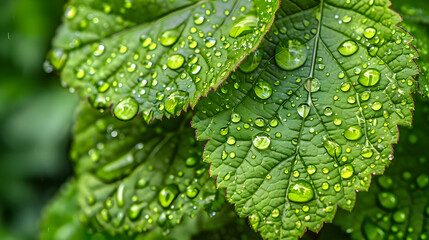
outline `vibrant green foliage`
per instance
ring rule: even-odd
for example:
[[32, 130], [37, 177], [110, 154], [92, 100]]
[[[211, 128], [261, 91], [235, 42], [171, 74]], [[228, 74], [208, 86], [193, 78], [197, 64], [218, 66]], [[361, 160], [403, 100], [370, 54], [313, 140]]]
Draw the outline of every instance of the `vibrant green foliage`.
[[391, 144], [397, 142], [398, 137], [397, 124], [410, 125], [414, 104], [411, 94], [415, 88], [413, 75], [417, 73], [417, 67], [412, 59], [417, 54], [408, 44], [413, 38], [394, 25], [401, 20], [398, 15], [388, 9], [388, 1], [282, 1], [274, 26], [264, 39], [259, 49], [262, 59], [255, 65], [254, 72], [238, 71], [229, 78], [219, 91], [212, 93], [200, 102], [193, 125], [197, 130], [198, 140], [209, 140], [204, 153], [205, 161], [212, 163], [210, 171], [213, 176], [217, 176], [218, 187], [227, 187], [228, 200], [235, 205], [240, 216], [248, 216], [254, 229], [260, 231], [263, 238], [276, 239], [294, 239], [304, 233], [307, 227], [313, 231], [320, 231], [323, 222], [332, 222], [337, 205], [351, 211], [355, 201], [355, 191], [368, 190], [372, 174], [381, 174], [389, 164], [393, 154]]
[[106, 230], [114, 234], [119, 233], [127, 233], [131, 234], [151, 230], [158, 225], [167, 231], [181, 222], [183, 215], [194, 216], [202, 207], [210, 213], [219, 209], [224, 200], [222, 196], [216, 191], [214, 183], [207, 174], [208, 167], [199, 160], [202, 153], [203, 146], [194, 139], [194, 133], [189, 126], [189, 114], [183, 118], [165, 122], [159, 122], [148, 126], [140, 119], [124, 122], [111, 117], [109, 113], [99, 113], [91, 108], [88, 103], [83, 103], [78, 110], [77, 121], [74, 132], [75, 137], [72, 149], [72, 156], [75, 161], [79, 194], [78, 201], [88, 219], [83, 220], [98, 230]]
[[[72, 239], [91, 239], [95, 237], [91, 232], [99, 232], [99, 238], [153, 239], [254, 239], [259, 234], [265, 239], [298, 239], [308, 230], [319, 232], [324, 223], [332, 222], [338, 207], [350, 211], [355, 207], [357, 191], [368, 191], [373, 175], [381, 175], [394, 157], [391, 145], [399, 140], [398, 125], [410, 126], [413, 118], [414, 102], [411, 94], [417, 90], [424, 95], [429, 95], [429, 83], [426, 77], [429, 61], [427, 31], [429, 22], [425, 11], [403, 3], [396, 5], [410, 21], [400, 24], [407, 30], [415, 32], [420, 57], [412, 45], [413, 37], [396, 25], [401, 21], [400, 16], [392, 11], [389, 0], [283, 0], [261, 0], [247, 1], [225, 0], [212, 1], [180, 0], [70, 0], [66, 7], [64, 21], [54, 41], [54, 48], [49, 52], [47, 69], [60, 71], [63, 84], [90, 101], [91, 105], [82, 102], [77, 112], [71, 154], [75, 167], [76, 178], [69, 183], [47, 210], [43, 225], [42, 239], [56, 239], [65, 235]], [[399, 147], [399, 162], [384, 176], [378, 177], [371, 192], [359, 194], [355, 214], [341, 213], [336, 222], [345, 232], [338, 231], [334, 238], [342, 238], [349, 233], [355, 239], [427, 238], [428, 194], [429, 177], [426, 168], [427, 160], [419, 156], [409, 162], [405, 160], [409, 151], [426, 134], [422, 131], [417, 134], [405, 133], [408, 142]], [[247, 218], [255, 233], [245, 229], [245, 223], [224, 206], [223, 190], [216, 190], [227, 188], [227, 200], [234, 205], [239, 216]], [[197, 139], [209, 142], [196, 142], [193, 129], [189, 126], [192, 116]], [[199, 111], [184, 113], [178, 117], [189, 105]], [[427, 117], [418, 115], [419, 121], [428, 121]], [[165, 234], [172, 233], [169, 237], [159, 235], [160, 230]], [[134, 117], [141, 113], [144, 120]]]
[[427, 141], [425, 140], [429, 131], [429, 127], [427, 123], [429, 120], [429, 110], [425, 103], [419, 101], [417, 107], [420, 107], [415, 117], [415, 128], [420, 130], [412, 132], [413, 128], [401, 130], [401, 137], [403, 140], [395, 152], [395, 160], [383, 176], [378, 176], [373, 179], [373, 184], [369, 192], [357, 193], [358, 197], [356, 206], [352, 213], [341, 212], [336, 218], [334, 222], [352, 235], [352, 238], [357, 240], [364, 239], [372, 240], [385, 239], [427, 239], [429, 236], [429, 177], [428, 173], [429, 165], [429, 156], [427, 152]]
[[246, 55], [256, 48], [264, 35], [271, 25], [278, 5], [278, 0], [239, 1], [235, 0], [221, 1], [171, 0], [111, 0], [107, 1], [69, 0], [64, 16], [64, 23], [60, 28], [53, 44], [54, 48], [49, 55], [49, 59], [54, 69], [60, 70], [63, 84], [79, 91], [83, 97], [89, 97], [95, 108], [108, 108], [113, 104], [115, 117], [128, 121], [140, 112], [146, 121], [165, 116], [178, 115], [190, 105], [194, 107], [199, 99], [221, 83]]

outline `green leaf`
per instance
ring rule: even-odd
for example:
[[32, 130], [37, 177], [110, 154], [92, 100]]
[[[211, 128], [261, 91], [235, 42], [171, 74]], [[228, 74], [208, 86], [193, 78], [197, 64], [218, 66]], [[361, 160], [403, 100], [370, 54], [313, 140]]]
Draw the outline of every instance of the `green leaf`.
[[137, 118], [132, 121], [124, 122], [111, 117], [108, 113], [98, 113], [86, 104], [80, 107], [74, 132], [75, 137], [71, 154], [77, 165], [76, 172], [78, 177], [79, 203], [88, 220], [89, 225], [98, 230], [106, 230], [114, 234], [132, 234], [150, 230], [157, 226], [163, 228], [167, 232], [176, 225], [180, 223], [184, 215], [194, 216], [202, 208], [211, 213], [216, 212], [223, 200], [222, 194], [218, 193], [213, 182], [208, 175], [208, 167], [201, 160], [203, 145], [196, 142], [192, 129], [187, 126], [190, 118], [173, 119], [148, 126]]
[[395, 160], [383, 176], [378, 176], [373, 179], [374, 183], [369, 192], [358, 193], [358, 199], [355, 208], [352, 213], [340, 212], [335, 219], [334, 223], [340, 226], [346, 231], [351, 233], [352, 238], [357, 240], [364, 239], [372, 240], [375, 239], [426, 239], [429, 235], [429, 177], [428, 173], [429, 165], [429, 156], [427, 153], [427, 142], [426, 140], [429, 129], [427, 122], [429, 121], [429, 109], [426, 103], [417, 100], [418, 106], [415, 116], [415, 127], [401, 130], [401, 137], [406, 141], [401, 141], [395, 153]]
[[[420, 74], [416, 76], [417, 81], [418, 85], [418, 92], [425, 96], [429, 96], [429, 80], [427, 76], [429, 69], [429, 37], [429, 9], [425, 3], [421, 1], [406, 1], [408, 2], [400, 1], [395, 1], [393, 6], [395, 7], [394, 9], [398, 11], [402, 16], [405, 20], [400, 25], [406, 30], [412, 33], [415, 39], [413, 44], [417, 49], [419, 53], [416, 62], [418, 63], [420, 70]], [[428, 19], [426, 22], [420, 19], [424, 18]]]
[[40, 239], [43, 240], [93, 240], [104, 240], [123, 239], [127, 239], [126, 235], [120, 238], [116, 237], [112, 237], [106, 234], [102, 233], [91, 234], [81, 223], [80, 218], [80, 209], [77, 203], [77, 187], [76, 182], [73, 180], [68, 182], [62, 187], [57, 195], [44, 211], [44, 213], [41, 224], [41, 232]]
[[60, 28], [54, 41], [54, 46], [48, 57], [53, 67], [61, 72], [62, 83], [73, 91], [77, 89], [83, 97], [88, 97], [95, 108], [107, 108], [113, 105], [115, 116], [123, 120], [128, 120], [141, 112], [146, 121], [165, 116], [178, 115], [190, 105], [194, 107], [200, 98], [208, 93], [210, 89], [219, 86], [243, 59], [247, 55], [255, 49], [273, 22], [274, 14], [278, 6], [278, 0], [267, 0], [245, 1], [229, 0], [225, 1], [167, 0], [152, 1], [146, 0], [114, 0], [104, 1], [70, 0], [64, 15], [64, 23]]
[[[398, 141], [397, 124], [410, 125], [414, 103], [410, 93], [415, 90], [415, 82], [411, 75], [417, 74], [417, 67], [412, 59], [416, 52], [409, 44], [413, 38], [395, 25], [401, 18], [388, 8], [388, 1], [283, 1], [277, 13], [276, 21], [259, 48], [260, 60], [255, 56], [240, 70], [231, 76], [219, 91], [212, 93], [199, 103], [198, 112], [193, 122], [199, 140], [209, 140], [204, 151], [204, 160], [211, 163], [210, 174], [217, 177], [218, 188], [227, 188], [227, 199], [235, 205], [240, 216], [248, 216], [253, 228], [269, 239], [293, 239], [304, 234], [305, 230], [319, 231], [324, 222], [332, 222], [337, 206], [351, 210], [355, 201], [355, 192], [369, 189], [372, 174], [381, 174], [389, 164], [393, 153], [391, 144]], [[246, 74], [250, 65], [258, 67], [253, 72]]]

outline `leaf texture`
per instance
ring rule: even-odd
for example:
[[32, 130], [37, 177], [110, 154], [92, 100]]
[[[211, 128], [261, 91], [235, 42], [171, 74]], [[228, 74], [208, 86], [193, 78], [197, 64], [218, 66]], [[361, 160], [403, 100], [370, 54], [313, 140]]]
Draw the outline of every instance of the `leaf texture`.
[[78, 200], [90, 226], [95, 229], [108, 231], [113, 235], [118, 234], [133, 235], [137, 233], [148, 231], [158, 226], [167, 232], [182, 221], [184, 215], [193, 216], [203, 208], [209, 213], [216, 212], [224, 201], [222, 195], [218, 193], [213, 182], [207, 173], [208, 167], [201, 161], [202, 145], [196, 142], [192, 129], [188, 127], [189, 119], [176, 119], [148, 126], [140, 119], [124, 122], [111, 117], [109, 113], [100, 113], [94, 110], [87, 104], [82, 104], [77, 115], [77, 121], [74, 132], [74, 140], [72, 150], [72, 156], [75, 161], [79, 195]]
[[211, 88], [215, 88], [221, 84], [245, 56], [255, 49], [272, 23], [279, 0], [267, 0], [245, 1], [229, 0], [225, 1], [167, 0], [152, 1], [148, 0], [70, 0], [65, 11], [63, 24], [59, 29], [48, 57], [53, 68], [61, 71], [62, 83], [73, 91], [77, 89], [84, 98], [88, 97], [95, 108], [105, 108], [114, 107], [113, 115], [122, 120], [128, 120], [141, 113], [146, 121], [167, 116], [178, 115], [190, 105], [194, 108], [199, 98], [207, 94]]
[[410, 93], [416, 89], [415, 80], [411, 77], [418, 72], [414, 61], [415, 51], [409, 44], [413, 38], [395, 25], [402, 19], [389, 9], [389, 2], [384, 0], [353, 1], [308, 1], [282, 1], [275, 23], [257, 51], [242, 63], [239, 68], [218, 91], [211, 93], [199, 103], [198, 111], [192, 122], [199, 140], [209, 140], [204, 151], [204, 160], [211, 163], [210, 173], [217, 178], [218, 188], [227, 188], [227, 198], [235, 207], [240, 216], [247, 216], [254, 229], [260, 232], [264, 239], [295, 239], [308, 229], [316, 232], [320, 230], [324, 222], [332, 222], [337, 206], [349, 210], [354, 207], [356, 190], [368, 190], [373, 174], [382, 174], [393, 157], [392, 144], [397, 142], [399, 136], [397, 125], [411, 125], [414, 103]]

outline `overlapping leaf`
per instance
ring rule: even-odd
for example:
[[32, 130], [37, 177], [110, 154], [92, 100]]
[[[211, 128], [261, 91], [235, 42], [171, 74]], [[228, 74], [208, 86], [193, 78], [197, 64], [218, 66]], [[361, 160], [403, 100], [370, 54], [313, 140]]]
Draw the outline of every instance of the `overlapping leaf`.
[[77, 116], [77, 123], [74, 131], [75, 137], [72, 151], [72, 155], [77, 164], [76, 171], [78, 178], [79, 203], [85, 215], [90, 226], [99, 230], [106, 230], [113, 234], [132, 234], [150, 230], [157, 226], [167, 231], [181, 222], [182, 216], [187, 215], [193, 216], [202, 208], [211, 213], [219, 208], [219, 204], [223, 203], [223, 198], [217, 191], [213, 182], [208, 175], [208, 167], [199, 160], [202, 153], [202, 145], [196, 142], [192, 129], [188, 127], [189, 119], [176, 119], [149, 126], [139, 119], [124, 122], [111, 117], [109, 113], [98, 113], [86, 104], [81, 106]]
[[416, 54], [413, 48], [409, 46], [412, 37], [394, 25], [402, 19], [388, 8], [389, 2], [384, 0], [352, 1], [282, 1], [275, 23], [256, 53], [240, 65], [240, 70], [231, 76], [219, 91], [212, 93], [200, 102], [193, 125], [197, 130], [197, 139], [208, 140], [204, 154], [205, 161], [211, 162], [210, 174], [217, 177], [218, 187], [227, 187], [227, 199], [234, 204], [240, 216], [248, 216], [253, 228], [269, 239], [294, 239], [303, 234], [307, 228], [313, 231], [321, 230], [323, 222], [332, 222], [337, 206], [350, 210], [354, 206], [356, 190], [368, 190], [372, 174], [382, 174], [392, 158], [392, 143], [396, 143], [398, 138], [397, 124], [410, 125], [414, 103], [410, 93], [416, 89], [412, 75], [417, 74], [417, 67], [412, 59]]
[[429, 128], [427, 124], [429, 120], [429, 109], [420, 102], [420, 106], [416, 109], [415, 124], [415, 129], [405, 129], [401, 132], [401, 136], [404, 140], [398, 146], [398, 151], [395, 152], [395, 160], [383, 176], [379, 176], [374, 179], [375, 184], [371, 187], [370, 192], [358, 193], [358, 199], [355, 208], [352, 213], [340, 212], [333, 223], [342, 227], [344, 231], [351, 233], [352, 238], [357, 240], [364, 239], [372, 240], [379, 239], [427, 239], [429, 235], [429, 177], [428, 173], [429, 165], [429, 156], [427, 150], [427, 143], [426, 139]]
[[164, 116], [178, 115], [190, 105], [194, 107], [200, 97], [206, 95], [212, 87], [217, 87], [221, 83], [246, 55], [255, 49], [273, 22], [274, 14], [278, 6], [278, 0], [267, 0], [245, 1], [229, 0], [225, 1], [169, 0], [152, 1], [148, 0], [116, 0], [102, 1], [70, 0], [64, 16], [64, 23], [60, 28], [54, 42], [54, 48], [49, 55], [52, 66], [61, 71], [61, 77], [64, 84], [73, 90], [78, 89], [83, 97], [89, 97], [95, 108], [107, 108], [115, 104], [114, 115], [123, 120], [128, 120], [135, 116], [139, 111], [147, 121]]

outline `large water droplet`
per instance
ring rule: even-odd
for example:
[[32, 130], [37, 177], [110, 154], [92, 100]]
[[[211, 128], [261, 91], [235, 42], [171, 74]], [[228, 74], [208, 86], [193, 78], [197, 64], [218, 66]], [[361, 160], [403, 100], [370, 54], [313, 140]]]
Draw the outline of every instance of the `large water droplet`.
[[243, 72], [248, 73], [249, 73], [255, 70], [259, 65], [262, 59], [263, 53], [262, 55], [262, 51], [258, 50], [257, 50], [254, 52], [249, 54], [246, 58], [239, 66], [239, 67]]
[[313, 188], [309, 182], [303, 180], [299, 180], [290, 184], [288, 191], [287, 198], [291, 201], [295, 202], [300, 203], [308, 202], [314, 198], [314, 192]]
[[353, 141], [358, 140], [362, 137], [362, 133], [361, 129], [359, 125], [352, 125], [354, 126], [350, 126], [347, 130], [344, 131], [344, 137], [349, 140]]
[[328, 139], [326, 139], [323, 144], [324, 147], [329, 155], [335, 158], [337, 158], [341, 155], [342, 149], [340, 145], [335, 142]]
[[116, 118], [117, 118], [124, 121], [129, 120], [136, 116], [138, 112], [139, 108], [139, 104], [138, 103], [134, 98], [130, 97], [126, 97], [117, 104], [114, 108], [113, 112]]
[[158, 198], [159, 202], [162, 207], [166, 208], [170, 206], [177, 196], [179, 192], [179, 190], [177, 186], [173, 184], [172, 184], [164, 187], [159, 193]]
[[270, 84], [268, 82], [264, 81], [257, 81], [254, 87], [254, 91], [257, 96], [261, 99], [265, 99], [263, 100], [270, 98], [272, 94], [272, 88]]
[[297, 109], [298, 113], [302, 118], [305, 118], [309, 115], [310, 111], [310, 107], [307, 103], [303, 103], [299, 105]]
[[298, 68], [304, 65], [306, 61], [307, 57], [307, 50], [304, 44], [303, 44], [298, 40], [289, 40], [285, 43], [282, 42], [277, 45], [276, 50], [275, 60], [279, 67], [286, 70], [293, 70]]
[[161, 38], [160, 36], [159, 42], [164, 46], [170, 46], [174, 44], [177, 40], [180, 35], [179, 31], [174, 29], [175, 30], [168, 30], [162, 33]]
[[358, 48], [358, 46], [355, 42], [351, 40], [347, 40], [340, 44], [339, 48], [338, 46], [338, 51], [341, 55], [346, 56], [350, 56], [357, 52]]
[[169, 68], [175, 70], [181, 67], [183, 64], [185, 60], [185, 59], [182, 55], [178, 54], [174, 54], [168, 58], [168, 62], [167, 64]]
[[343, 179], [348, 179], [352, 177], [354, 173], [354, 169], [352, 165], [350, 164], [346, 164], [340, 168], [340, 174]]
[[165, 103], [165, 110], [171, 114], [177, 114], [177, 111], [181, 110], [185, 103], [188, 98], [188, 93], [183, 91], [178, 90], [170, 94], [167, 99]]
[[254, 147], [258, 149], [263, 150], [267, 149], [270, 145], [271, 141], [269, 135], [263, 132], [261, 132], [254, 135], [253, 138], [252, 142]]
[[365, 69], [364, 72], [363, 70], [359, 76], [358, 81], [361, 85], [366, 86], [373, 86], [379, 82], [380, 78], [380, 73], [378, 70], [374, 69]]
[[238, 36], [250, 33], [256, 28], [258, 23], [258, 18], [254, 15], [252, 15], [248, 14], [250, 15], [245, 15], [239, 18], [234, 22], [229, 35], [234, 38], [238, 37]]
[[249, 217], [249, 221], [253, 229], [256, 231], [258, 228], [260, 220], [260, 216], [259, 218], [258, 214], [254, 213], [256, 214], [254, 214], [250, 216]]
[[407, 217], [406, 213], [400, 210], [399, 210], [395, 212], [392, 217], [395, 222], [398, 223], [402, 223], [406, 221]]
[[389, 210], [394, 209], [396, 208], [398, 204], [398, 200], [395, 194], [394, 194], [390, 192], [382, 192], [377, 195], [378, 201], [382, 207]]

